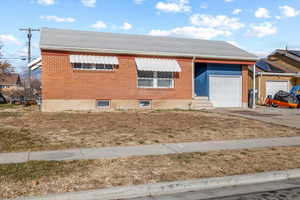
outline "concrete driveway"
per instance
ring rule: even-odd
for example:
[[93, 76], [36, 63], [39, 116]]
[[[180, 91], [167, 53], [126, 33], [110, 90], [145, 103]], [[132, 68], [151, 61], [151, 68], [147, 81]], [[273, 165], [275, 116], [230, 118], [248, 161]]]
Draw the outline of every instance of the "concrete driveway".
[[214, 112], [223, 113], [242, 117], [259, 120], [272, 123], [291, 127], [300, 129], [300, 109], [293, 109], [277, 108], [258, 106], [255, 110], [251, 109], [217, 109], [212, 112]]

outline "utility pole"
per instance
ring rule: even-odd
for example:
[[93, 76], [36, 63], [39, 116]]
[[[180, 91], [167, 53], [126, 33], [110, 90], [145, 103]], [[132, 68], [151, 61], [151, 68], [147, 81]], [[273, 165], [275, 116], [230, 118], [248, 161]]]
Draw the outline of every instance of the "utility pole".
[[[32, 32], [37, 32], [41, 30], [39, 29], [33, 29], [29, 27], [30, 28], [22, 28], [18, 30], [22, 31], [27, 32], [28, 44], [28, 58], [27, 56], [28, 65], [31, 61], [31, 46]], [[27, 95], [31, 98], [32, 97], [31, 82], [31, 71], [32, 70], [28, 69], [28, 79], [29, 95]]]

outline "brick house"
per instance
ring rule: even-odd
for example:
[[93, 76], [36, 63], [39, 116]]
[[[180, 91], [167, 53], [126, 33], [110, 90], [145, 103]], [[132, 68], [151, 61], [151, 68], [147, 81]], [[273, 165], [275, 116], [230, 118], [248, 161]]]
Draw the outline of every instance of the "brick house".
[[42, 111], [80, 110], [113, 109], [137, 109], [141, 108], [166, 109], [197, 109], [210, 106], [217, 107], [239, 107], [246, 106], [248, 101], [248, 67], [254, 65], [257, 59], [255, 56], [226, 42], [168, 37], [162, 37], [81, 31], [42, 28], [40, 44], [42, 68], [41, 72], [42, 88]]

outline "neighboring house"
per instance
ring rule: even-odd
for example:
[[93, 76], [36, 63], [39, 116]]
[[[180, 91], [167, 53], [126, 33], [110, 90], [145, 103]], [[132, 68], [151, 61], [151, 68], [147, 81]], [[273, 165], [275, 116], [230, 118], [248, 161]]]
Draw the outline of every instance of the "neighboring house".
[[[270, 95], [274, 96], [279, 90], [290, 91], [293, 86], [300, 85], [300, 51], [276, 50], [265, 59], [259, 60], [256, 64], [257, 69], [256, 78], [256, 88], [258, 91], [259, 103], [263, 104], [266, 98]], [[252, 71], [250, 68], [250, 75], [249, 84], [252, 85]]]
[[42, 62], [41, 57], [38, 58], [29, 63], [28, 66], [31, 71], [31, 79], [34, 80], [41, 80], [41, 76]]
[[135, 109], [142, 108], [165, 109], [197, 109], [208, 106], [221, 107], [240, 107], [247, 106], [248, 98], [248, 68], [256, 63], [257, 57], [226, 42], [168, 37], [162, 37], [81, 31], [42, 28], [40, 44], [42, 61], [42, 111], [82, 110], [105, 109]]
[[41, 95], [41, 78], [42, 62], [41, 57], [39, 57], [28, 64], [28, 67], [31, 71], [31, 86], [34, 95]]
[[13, 73], [9, 74], [1, 75], [0, 80], [0, 89], [4, 90], [3, 91], [7, 90], [11, 90], [20, 88], [21, 86], [21, 82], [19, 74], [15, 73]]

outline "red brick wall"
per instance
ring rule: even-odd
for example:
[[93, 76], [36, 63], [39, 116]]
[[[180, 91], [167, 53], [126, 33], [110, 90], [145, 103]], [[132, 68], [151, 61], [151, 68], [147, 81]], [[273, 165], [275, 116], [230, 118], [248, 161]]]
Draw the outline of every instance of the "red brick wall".
[[249, 81], [249, 77], [248, 72], [249, 74], [248, 65], [243, 65], [242, 68], [242, 86], [243, 84], [242, 89], [243, 87], [242, 91], [243, 89], [242, 94], [242, 102], [244, 103], [248, 103], [248, 97]]
[[[124, 99], [192, 99], [192, 59], [177, 59], [180, 65], [182, 70], [175, 79], [174, 84], [174, 88], [170, 89], [145, 89], [137, 88], [137, 74], [135, 62], [134, 60], [135, 56], [129, 56], [119, 55], [119, 68], [113, 72], [103, 71], [79, 71], [73, 70], [69, 60], [69, 54], [84, 54], [76, 52], [71, 53], [67, 52], [49, 51], [42, 51], [42, 58], [43, 66], [42, 71], [43, 93], [43, 99]], [[95, 55], [104, 55], [102, 54], [92, 54]]]

